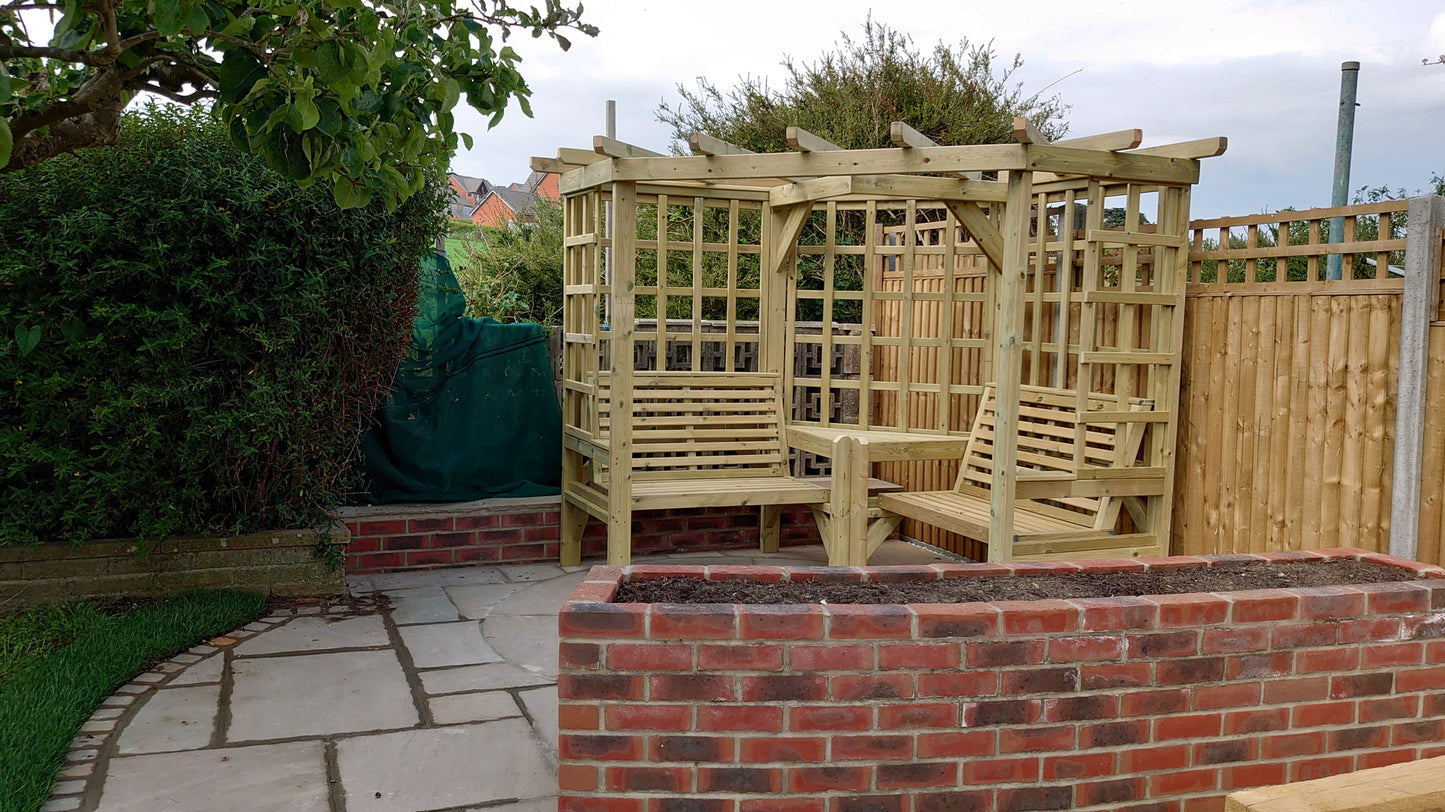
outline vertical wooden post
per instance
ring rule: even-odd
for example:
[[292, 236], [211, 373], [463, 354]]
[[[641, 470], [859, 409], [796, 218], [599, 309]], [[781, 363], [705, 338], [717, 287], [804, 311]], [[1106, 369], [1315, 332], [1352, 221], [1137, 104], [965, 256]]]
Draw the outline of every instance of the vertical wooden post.
[[829, 553], [829, 564], [833, 566], [866, 566], [868, 555], [868, 453], [866, 440], [852, 435], [839, 435], [833, 440], [831, 462], [833, 468], [829, 510], [830, 537], [824, 540]]
[[1003, 265], [998, 281], [994, 310], [994, 368], [997, 384], [996, 396], [995, 451], [992, 474], [988, 561], [1004, 561], [1012, 559], [1014, 505], [1016, 494], [1020, 381], [1022, 356], [1021, 338], [1028, 258], [1028, 232], [1031, 198], [1031, 171], [1011, 171], [1009, 175], [1002, 233], [1004, 242]]
[[[1170, 419], [1151, 430], [1145, 465], [1163, 467], [1165, 471], [1163, 494], [1146, 499], [1146, 520], [1140, 530], [1154, 534], [1159, 556], [1169, 553], [1177, 455], [1187, 281], [1189, 270], [1189, 251], [1182, 247], [1155, 247], [1154, 291], [1174, 296], [1174, 306], [1155, 308], [1150, 351], [1172, 353], [1174, 362], [1165, 371], [1154, 367], [1149, 376], [1147, 394], [1154, 401], [1153, 410], [1169, 412]], [[1161, 187], [1160, 193], [1158, 232], [1184, 238], [1188, 237], [1191, 188], [1186, 186], [1181, 188]]]
[[1421, 484], [1428, 370], [1430, 325], [1437, 313], [1441, 267], [1441, 229], [1445, 227], [1445, 196], [1424, 196], [1410, 199], [1408, 203], [1404, 290], [1402, 306], [1393, 476], [1389, 551], [1391, 555], [1412, 560], [1418, 556]]
[[[792, 359], [788, 356], [789, 340], [794, 313], [790, 300], [794, 270], [793, 263], [784, 261], [794, 246], [782, 244], [788, 230], [783, 226], [787, 211], [768, 207], [763, 222], [758, 338], [759, 344], [758, 372], [783, 374], [785, 404], [792, 402]], [[768, 271], [775, 263], [779, 263], [775, 272]]]
[[[613, 233], [610, 306], [611, 330], [610, 362], [611, 376], [610, 390], [611, 406], [609, 437], [608, 528], [608, 565], [624, 566], [630, 563], [632, 462], [631, 443], [633, 407], [633, 358], [634, 354], [637, 216], [636, 183], [619, 181], [613, 185]], [[666, 350], [659, 344], [659, 355]]]

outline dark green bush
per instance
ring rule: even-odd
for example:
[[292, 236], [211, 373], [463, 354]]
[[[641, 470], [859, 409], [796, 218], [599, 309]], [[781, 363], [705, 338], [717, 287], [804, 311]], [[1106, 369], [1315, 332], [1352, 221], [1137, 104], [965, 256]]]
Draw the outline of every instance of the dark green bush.
[[155, 106], [125, 122], [125, 144], [51, 160], [33, 169], [0, 178], [0, 545], [112, 537], [227, 532], [317, 524], [338, 500], [364, 425], [388, 387], [412, 330], [418, 263], [445, 224], [439, 183], [390, 213], [380, 205], [341, 212], [325, 187], [301, 188], [233, 149], [224, 130], [202, 113]]

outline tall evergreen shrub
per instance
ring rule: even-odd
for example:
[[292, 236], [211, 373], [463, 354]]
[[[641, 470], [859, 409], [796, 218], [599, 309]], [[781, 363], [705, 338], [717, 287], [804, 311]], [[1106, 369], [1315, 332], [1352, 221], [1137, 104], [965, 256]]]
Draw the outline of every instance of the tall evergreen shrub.
[[154, 106], [126, 121], [124, 145], [50, 160], [31, 170], [0, 176], [0, 546], [55, 540], [227, 532], [317, 524], [337, 501], [366, 420], [385, 394], [411, 333], [419, 261], [445, 224], [439, 183], [390, 213], [381, 205], [341, 212], [323, 187], [302, 188], [233, 148], [224, 130], [203, 113]]

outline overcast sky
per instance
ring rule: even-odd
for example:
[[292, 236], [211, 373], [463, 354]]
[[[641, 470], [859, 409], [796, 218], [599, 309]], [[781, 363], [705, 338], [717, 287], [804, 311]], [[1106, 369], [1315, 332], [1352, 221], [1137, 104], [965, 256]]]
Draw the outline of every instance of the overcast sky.
[[506, 183], [525, 178], [530, 155], [553, 155], [558, 146], [590, 147], [591, 136], [603, 132], [605, 99], [617, 100], [619, 139], [666, 152], [670, 131], [655, 119], [659, 102], [677, 103], [677, 84], [693, 87], [700, 76], [726, 90], [742, 76], [769, 77], [772, 87], [781, 87], [783, 58], [807, 63], [835, 47], [842, 33], [858, 36], [867, 17], [909, 34], [922, 52], [939, 42], [990, 42], [1004, 64], [1017, 52], [1025, 63], [1015, 75], [1030, 94], [1047, 87], [1070, 106], [1067, 116], [1072, 137], [1133, 127], [1143, 128], [1146, 146], [1218, 135], [1229, 137], [1228, 153], [1205, 161], [1193, 204], [1193, 217], [1209, 217], [1329, 205], [1342, 61], [1361, 62], [1351, 187], [1386, 185], [1415, 192], [1433, 172], [1445, 174], [1445, 65], [1421, 65], [1445, 55], [1445, 10], [1437, 0], [1344, 1], [1220, 0], [1203, 5], [1153, 1], [1037, 0], [1023, 4], [966, 0], [875, 3], [864, 0], [730, 0], [724, 4], [615, 0], [590, 0], [583, 18], [602, 28], [597, 38], [573, 37], [574, 47], [565, 55], [549, 40], [512, 37], [532, 92], [533, 120], [513, 108], [493, 131], [475, 113], [459, 115], [459, 126], [476, 136], [475, 147], [454, 157], [453, 171]]

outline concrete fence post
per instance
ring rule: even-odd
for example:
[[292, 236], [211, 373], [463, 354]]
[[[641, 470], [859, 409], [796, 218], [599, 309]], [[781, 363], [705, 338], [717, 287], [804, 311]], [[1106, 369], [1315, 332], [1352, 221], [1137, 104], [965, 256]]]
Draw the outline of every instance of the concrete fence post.
[[1417, 559], [1428, 370], [1430, 354], [1430, 331], [1437, 314], [1441, 268], [1441, 231], [1445, 226], [1445, 197], [1431, 195], [1409, 199], [1408, 204], [1404, 289], [1402, 306], [1399, 368], [1396, 407], [1397, 418], [1392, 486], [1389, 552], [1399, 558]]

